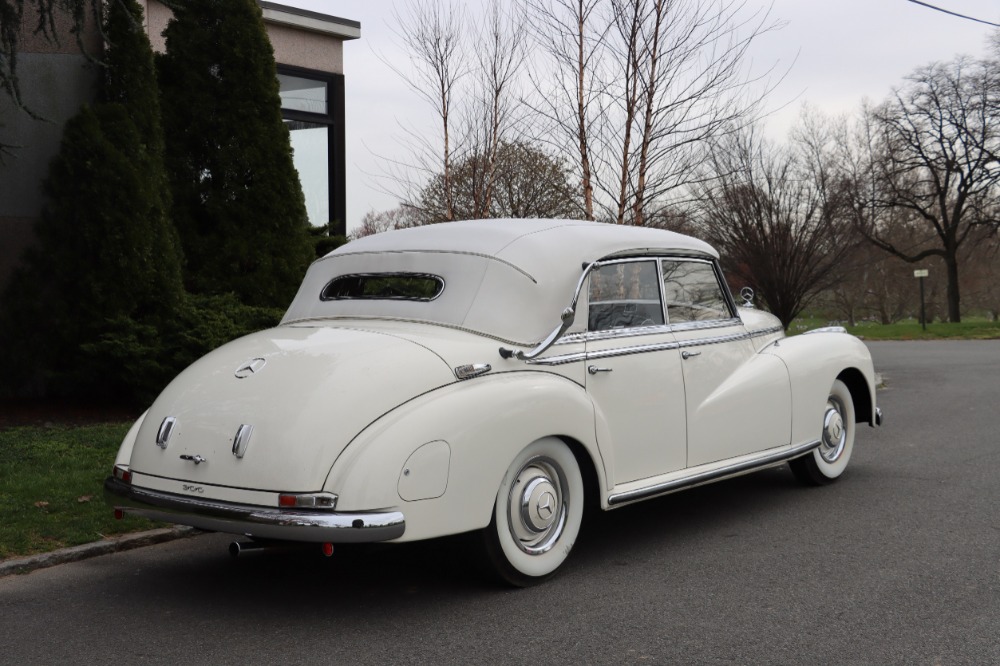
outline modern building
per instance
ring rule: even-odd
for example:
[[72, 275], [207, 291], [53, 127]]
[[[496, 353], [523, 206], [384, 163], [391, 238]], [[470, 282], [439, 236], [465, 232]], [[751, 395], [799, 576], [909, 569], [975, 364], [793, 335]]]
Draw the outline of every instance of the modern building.
[[[101, 43], [98, 27], [90, 23], [82, 36], [83, 51], [70, 32], [70, 21], [57, 15], [59, 43], [53, 43], [25, 28], [17, 61], [23, 103], [37, 118], [15, 107], [10, 99], [0, 94], [0, 144], [11, 147], [0, 163], [0, 290], [4, 287], [26, 248], [34, 241], [33, 227], [43, 207], [42, 184], [61, 141], [63, 124], [94, 96], [97, 70], [89, 56], [100, 53]], [[346, 234], [346, 201], [344, 136], [345, 128], [343, 42], [360, 38], [360, 22], [262, 1], [260, 5], [277, 62], [283, 116], [290, 130], [295, 163], [304, 191], [310, 222], [316, 226], [331, 223], [334, 234]], [[170, 9], [155, 0], [139, 0], [145, 10], [148, 35], [155, 51], [165, 48], [162, 33], [170, 18]]]

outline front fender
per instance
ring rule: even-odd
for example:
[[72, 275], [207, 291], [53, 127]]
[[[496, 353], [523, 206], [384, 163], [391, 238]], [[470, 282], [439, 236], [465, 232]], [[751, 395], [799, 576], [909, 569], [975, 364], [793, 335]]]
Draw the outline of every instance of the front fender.
[[860, 372], [868, 389], [868, 395], [863, 398], [855, 395], [855, 400], [864, 399], [871, 400], [868, 409], [857, 409], [858, 414], [875, 414], [875, 391], [874, 370], [870, 352], [863, 342], [852, 335], [836, 332], [824, 332], [783, 338], [760, 353], [772, 354], [781, 359], [787, 367], [791, 385], [792, 401], [792, 444], [799, 444], [817, 439], [820, 428], [820, 419], [833, 382], [844, 372], [854, 370]]
[[[497, 491], [511, 461], [527, 445], [544, 436], [568, 437], [580, 443], [591, 458], [601, 487], [605, 487], [606, 471], [596, 441], [593, 403], [580, 385], [561, 376], [531, 371], [490, 375], [446, 386], [421, 396], [388, 413], [356, 436], [334, 463], [323, 489], [338, 495], [338, 510], [346, 511], [398, 507], [406, 516], [407, 530], [402, 540], [415, 540], [475, 530], [489, 525]], [[399, 489], [405, 467], [412, 454], [426, 445], [437, 465], [447, 465], [444, 488], [440, 496], [411, 501], [401, 498]]]

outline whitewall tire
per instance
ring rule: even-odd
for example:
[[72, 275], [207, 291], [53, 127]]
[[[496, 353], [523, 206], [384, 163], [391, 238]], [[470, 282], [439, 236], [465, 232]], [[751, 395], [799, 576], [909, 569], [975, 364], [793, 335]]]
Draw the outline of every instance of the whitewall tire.
[[855, 409], [850, 391], [842, 381], [835, 380], [823, 411], [821, 423], [820, 446], [810, 453], [790, 462], [790, 467], [798, 480], [808, 485], [823, 485], [833, 482], [843, 474], [849, 462], [853, 449], [856, 427]]
[[559, 438], [547, 437], [535, 441], [520, 452], [510, 465], [497, 492], [492, 519], [484, 534], [486, 554], [493, 569], [505, 582], [522, 587], [532, 585], [551, 577], [567, 558], [579, 533], [583, 512], [584, 488], [579, 465], [572, 451]]

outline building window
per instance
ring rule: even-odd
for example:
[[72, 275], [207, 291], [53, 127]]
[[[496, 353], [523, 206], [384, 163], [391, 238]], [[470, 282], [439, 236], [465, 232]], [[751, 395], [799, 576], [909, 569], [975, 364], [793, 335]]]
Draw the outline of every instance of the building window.
[[298, 173], [305, 198], [309, 222], [316, 227], [334, 222], [334, 233], [343, 233], [345, 210], [344, 194], [343, 151], [343, 76], [294, 67], [278, 65], [278, 77], [283, 117], [290, 134], [294, 165]]

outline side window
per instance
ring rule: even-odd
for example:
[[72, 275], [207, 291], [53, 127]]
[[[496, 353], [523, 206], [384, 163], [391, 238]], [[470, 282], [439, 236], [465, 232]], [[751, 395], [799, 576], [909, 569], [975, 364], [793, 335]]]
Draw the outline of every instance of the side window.
[[656, 264], [654, 260], [620, 262], [602, 266], [592, 271], [590, 277], [588, 329], [592, 331], [612, 330], [643, 326], [664, 325], [664, 320]]
[[662, 260], [663, 286], [668, 321], [672, 324], [684, 322], [723, 319], [727, 319], [733, 316], [725, 299], [717, 276], [711, 264], [706, 262], [678, 260]]

